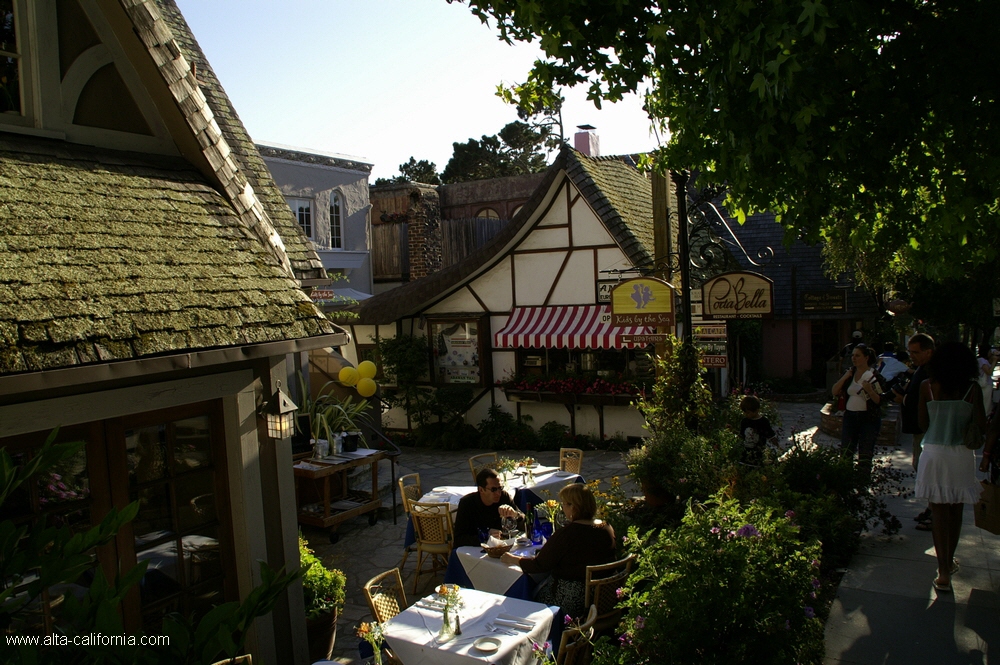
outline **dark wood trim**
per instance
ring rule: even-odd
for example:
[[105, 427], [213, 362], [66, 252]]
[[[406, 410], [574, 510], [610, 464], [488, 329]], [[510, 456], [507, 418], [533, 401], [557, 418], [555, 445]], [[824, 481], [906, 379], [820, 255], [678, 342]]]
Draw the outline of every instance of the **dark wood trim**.
[[573, 253], [573, 249], [567, 249], [564, 259], [555, 276], [548, 292], [542, 306], [548, 306], [553, 294], [566, 267]]
[[483, 312], [488, 312], [489, 309], [484, 302], [475, 291], [472, 287], [471, 283], [467, 283], [466, 288], [473, 297], [482, 308]]
[[576, 196], [572, 198], [572, 199], [569, 204], [569, 205], [570, 210], [576, 203], [576, 202], [582, 198], [582, 194], [578, 191]]
[[511, 253], [506, 257], [510, 262], [511, 287], [512, 307], [516, 307], [518, 302], [517, 298], [516, 277], [515, 273], [516, 265], [513, 253]]
[[571, 248], [574, 246], [573, 241], [573, 231], [572, 224], [573, 226], [572, 205], [572, 196], [574, 189], [567, 186], [566, 191], [566, 195], [567, 207], [566, 214], [568, 229], [568, 244]]
[[576, 251], [594, 249], [594, 250], [605, 249], [621, 249], [615, 244], [607, 244], [603, 245], [588, 245], [559, 248], [532, 249], [520, 250], [511, 253], [515, 255], [521, 255], [545, 253], [560, 252], [558, 251], [572, 250]]
[[537, 230], [541, 230], [558, 229], [569, 228], [570, 224], [566, 223], [564, 224], [553, 224], [541, 225], [536, 227]]
[[598, 286], [597, 282], [600, 278], [599, 262], [598, 255], [598, 248], [593, 248], [594, 278], [594, 303], [597, 305], [601, 305], [598, 301]]

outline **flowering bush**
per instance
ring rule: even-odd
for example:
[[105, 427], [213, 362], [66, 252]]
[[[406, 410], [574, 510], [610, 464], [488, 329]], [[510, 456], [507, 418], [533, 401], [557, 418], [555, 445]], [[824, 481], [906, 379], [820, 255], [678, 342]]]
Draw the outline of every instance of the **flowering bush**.
[[625, 613], [618, 640], [598, 642], [594, 662], [600, 665], [622, 664], [719, 663], [789, 664], [821, 661], [824, 654], [822, 622], [815, 617], [814, 600], [819, 582], [819, 544], [803, 544], [793, 518], [757, 502], [745, 507], [720, 493], [707, 504], [690, 503], [679, 528], [641, 537], [634, 527], [628, 533], [628, 548], [638, 555], [637, 566], [620, 593]]

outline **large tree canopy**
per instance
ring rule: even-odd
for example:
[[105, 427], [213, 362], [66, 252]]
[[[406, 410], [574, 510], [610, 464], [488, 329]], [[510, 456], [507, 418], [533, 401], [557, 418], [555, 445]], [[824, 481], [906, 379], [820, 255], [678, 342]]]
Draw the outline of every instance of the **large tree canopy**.
[[676, 0], [670, 3], [651, 0], [465, 0], [483, 21], [493, 20], [503, 40], [539, 41], [548, 59], [537, 62], [527, 80], [544, 86], [588, 84], [593, 101], [620, 99], [625, 92], [647, 89], [646, 108], [654, 122], [669, 132], [669, 141], [655, 156], [660, 167], [699, 170], [703, 180], [728, 184], [731, 210], [774, 210], [791, 234], [813, 241], [824, 237], [850, 244], [889, 248], [891, 257], [936, 278], [954, 275], [997, 255], [1000, 211], [1000, 52], [994, 44], [1000, 9], [997, 0]]

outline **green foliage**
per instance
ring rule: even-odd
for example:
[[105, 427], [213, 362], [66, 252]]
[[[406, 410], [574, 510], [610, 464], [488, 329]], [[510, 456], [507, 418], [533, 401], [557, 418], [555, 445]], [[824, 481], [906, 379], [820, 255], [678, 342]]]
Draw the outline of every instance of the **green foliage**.
[[529, 78], [526, 83], [511, 86], [497, 85], [496, 94], [506, 103], [516, 106], [519, 119], [530, 123], [533, 128], [547, 130], [546, 147], [551, 150], [559, 149], [565, 138], [562, 116], [562, 109], [565, 99], [560, 92]]
[[489, 136], [483, 135], [480, 141], [470, 138], [466, 144], [453, 143], [454, 153], [441, 175], [443, 182], [453, 183], [541, 172], [546, 168], [546, 158], [541, 149], [549, 135], [549, 128], [534, 129], [526, 123], [515, 121], [504, 126], [497, 135]]
[[582, 0], [572, 3], [540, 3], [535, 0], [467, 0], [472, 12], [495, 27], [504, 41], [538, 41], [547, 59], [536, 62], [528, 80], [546, 87], [585, 84], [595, 105], [647, 87], [645, 106], [655, 126], [670, 139], [656, 156], [660, 168], [698, 170], [701, 180], [729, 185], [729, 207], [743, 218], [748, 211], [770, 210], [780, 214], [789, 236], [815, 241], [851, 231], [851, 245], [878, 248], [931, 278], [962, 274], [967, 266], [996, 257], [1000, 191], [1000, 129], [993, 100], [1000, 96], [1000, 51], [980, 46], [992, 42], [997, 9], [994, 3], [898, 3], [893, 1], [752, 3], [741, 0], [663, 2], [659, 0]]
[[363, 398], [356, 402], [351, 394], [341, 399], [332, 389], [340, 383], [331, 380], [322, 386], [317, 396], [314, 399], [303, 375], [299, 372], [298, 377], [303, 404], [299, 405], [300, 409], [299, 413], [309, 415], [310, 435], [313, 439], [326, 439], [332, 441], [333, 435], [342, 432], [358, 431], [361, 424], [371, 424], [370, 403]]
[[432, 389], [426, 384], [428, 379], [430, 351], [426, 336], [398, 335], [390, 338], [380, 338], [376, 340], [377, 354], [386, 378], [385, 383], [396, 387], [383, 387], [382, 400], [387, 408], [399, 407], [404, 409], [412, 421], [419, 423], [429, 422], [432, 415], [427, 408], [428, 404], [425, 394]]
[[422, 183], [427, 184], [438, 185], [442, 183], [437, 172], [436, 164], [427, 160], [416, 161], [411, 155], [409, 162], [399, 165], [400, 176], [397, 181]]
[[765, 504], [753, 503], [745, 507], [719, 494], [709, 504], [690, 504], [678, 529], [643, 537], [633, 528], [628, 532], [629, 549], [638, 555], [637, 567], [625, 586], [622, 647], [599, 643], [595, 663], [602, 664], [724, 664], [739, 663], [772, 664], [817, 663], [823, 659], [823, 627], [812, 606], [819, 583], [819, 546], [802, 542], [795, 523]]
[[[740, 405], [741, 401], [746, 395], [739, 392], [734, 392], [716, 404], [709, 417], [709, 427], [713, 429], [718, 428], [726, 428], [739, 435], [739, 426], [744, 415]], [[781, 417], [774, 402], [758, 395], [761, 404], [760, 413], [763, 417], [767, 418], [773, 429], [777, 430], [782, 424]]]
[[413, 442], [415, 446], [455, 450], [481, 447], [479, 431], [470, 424], [462, 422], [451, 423], [441, 422], [428, 422], [423, 424], [414, 431]]
[[307, 542], [300, 533], [298, 537], [298, 542], [306, 615], [307, 619], [312, 619], [342, 609], [345, 599], [346, 576], [340, 569], [328, 569], [308, 546]]
[[488, 410], [487, 417], [478, 424], [477, 428], [480, 434], [479, 445], [484, 448], [494, 450], [505, 450], [536, 449], [538, 444], [538, 436], [530, 425], [531, 416], [524, 416], [519, 420], [498, 405], [493, 403]]
[[646, 420], [646, 428], [652, 433], [681, 426], [695, 430], [698, 426], [698, 420], [708, 414], [712, 405], [711, 391], [703, 378], [698, 362], [698, 349], [689, 343], [682, 343], [671, 335], [666, 345], [672, 350], [656, 361], [659, 371], [650, 397], [637, 400], [636, 405]]

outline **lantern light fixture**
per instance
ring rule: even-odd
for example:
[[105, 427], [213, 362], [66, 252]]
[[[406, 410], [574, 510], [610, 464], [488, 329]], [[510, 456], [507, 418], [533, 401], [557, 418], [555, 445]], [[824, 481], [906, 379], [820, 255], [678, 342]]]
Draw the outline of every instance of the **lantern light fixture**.
[[281, 388], [281, 382], [277, 380], [277, 390], [270, 400], [265, 403], [262, 408], [262, 414], [266, 420], [268, 436], [274, 439], [284, 439], [290, 437], [294, 430], [294, 414], [299, 408]]

